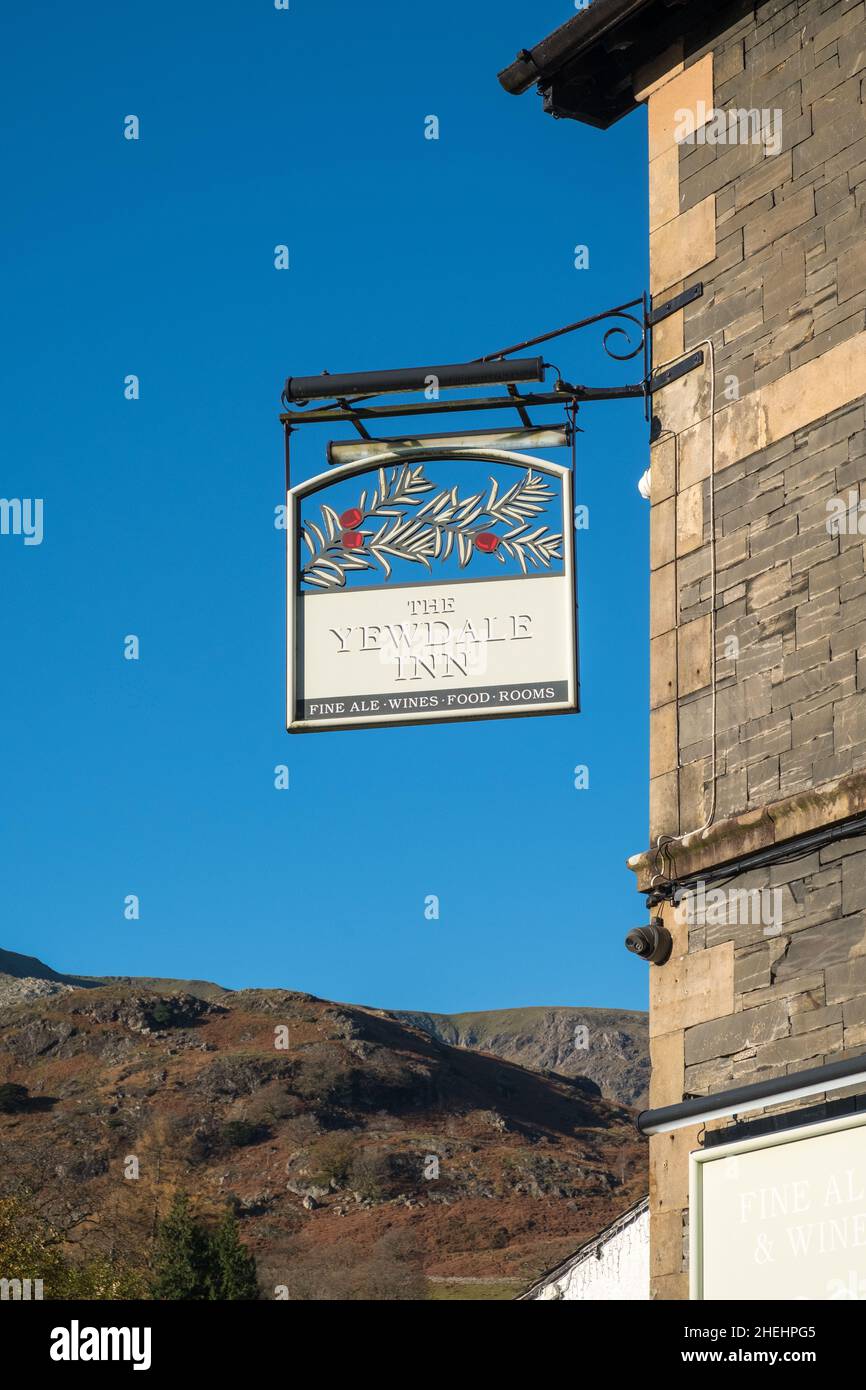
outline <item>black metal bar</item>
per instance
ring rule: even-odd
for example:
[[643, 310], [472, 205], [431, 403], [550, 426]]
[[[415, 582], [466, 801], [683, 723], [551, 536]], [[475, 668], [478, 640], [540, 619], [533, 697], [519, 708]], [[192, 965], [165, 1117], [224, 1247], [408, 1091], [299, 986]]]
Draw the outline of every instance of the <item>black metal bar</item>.
[[635, 398], [642, 398], [646, 393], [646, 384], [641, 382], [618, 387], [586, 387], [578, 386], [574, 388], [575, 392], [574, 398], [579, 401], [608, 400]]
[[423, 392], [433, 377], [439, 388], [457, 388], [544, 380], [544, 363], [541, 357], [511, 360], [506, 363], [484, 362], [449, 364], [332, 375], [326, 373], [318, 376], [287, 378], [282, 398], [288, 403], [319, 399], [336, 399], [358, 395], [391, 393], [417, 390]]
[[[643, 333], [644, 365], [644, 382], [648, 385], [652, 377], [652, 335], [647, 331], [649, 323], [649, 307], [651, 303], [651, 299], [645, 290], [642, 297], [642, 301], [644, 329]], [[644, 411], [646, 423], [651, 424], [651, 399], [649, 389], [646, 389], [644, 400]]]
[[646, 325], [651, 327], [660, 322], [703, 295], [703, 283], [698, 283], [657, 307], [652, 307], [646, 315]]
[[284, 423], [284, 430], [285, 471], [285, 489], [288, 494], [291, 486], [291, 458], [290, 437], [292, 428], [290, 424]]
[[[362, 439], [371, 439], [369, 432], [361, 421], [356, 417], [352, 417], [352, 424]], [[345, 411], [351, 411], [350, 403], [344, 399], [340, 399], [337, 403], [340, 408]]]
[[704, 358], [703, 351], [697, 351], [688, 357], [661, 371], [651, 378], [648, 387], [649, 394], [651, 395], [703, 364]]
[[[515, 404], [509, 396], [488, 398], [448, 401], [410, 402], [402, 404], [375, 407], [354, 406], [347, 410], [331, 407], [300, 411], [283, 412], [279, 418], [296, 426], [309, 423], [354, 423], [355, 419], [384, 419], [397, 417], [503, 409], [515, 409]], [[527, 395], [522, 398], [523, 403], [530, 406], [567, 404], [573, 399], [572, 392]]]
[[532, 428], [532, 422], [522, 403], [522, 397], [514, 384], [509, 384], [507, 389], [511, 397], [520, 403], [515, 407], [523, 425], [528, 428]]
[[736, 1113], [741, 1109], [760, 1108], [760, 1103], [772, 1104], [774, 1097], [827, 1083], [838, 1082], [866, 1072], [866, 1055], [858, 1055], [815, 1067], [704, 1096], [691, 1098], [680, 1103], [640, 1112], [635, 1123], [642, 1134], [657, 1133], [662, 1126], [680, 1125], [693, 1117], [712, 1117], [713, 1113]]
[[[377, 407], [353, 406], [349, 411], [333, 407], [301, 411], [289, 411], [281, 413], [280, 420], [293, 426], [314, 423], [354, 423], [355, 419], [380, 419], [407, 416], [468, 412], [483, 410], [514, 409], [516, 404], [508, 396], [467, 400], [420, 402]], [[567, 405], [572, 402], [642, 398], [646, 389], [643, 382], [619, 387], [590, 387], [576, 386], [566, 391], [526, 395], [521, 398], [524, 407]]]
[[480, 364], [507, 357], [513, 352], [525, 350], [561, 336], [621, 314], [643, 303], [642, 297], [614, 307], [597, 314], [545, 333], [476, 359]]

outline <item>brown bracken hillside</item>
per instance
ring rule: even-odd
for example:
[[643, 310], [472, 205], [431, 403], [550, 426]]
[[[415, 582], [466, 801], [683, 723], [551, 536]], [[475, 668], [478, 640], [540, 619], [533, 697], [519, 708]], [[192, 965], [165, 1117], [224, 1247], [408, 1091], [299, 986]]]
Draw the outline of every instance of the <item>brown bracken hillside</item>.
[[0, 1081], [26, 1086], [30, 1099], [0, 1117], [0, 1197], [27, 1192], [68, 1235], [69, 1249], [146, 1263], [154, 1226], [179, 1188], [189, 1193], [205, 1215], [231, 1203], [240, 1217], [242, 1237], [256, 1254], [264, 1296], [285, 1285], [291, 1297], [390, 1297], [395, 1273], [410, 1267], [429, 1281], [528, 1281], [596, 1233], [647, 1190], [645, 1151], [628, 1108], [602, 1098], [597, 1084], [584, 1078], [540, 1074], [496, 1057], [451, 1046], [385, 1012], [328, 1002], [293, 991], [190, 992], [179, 985], [145, 988], [139, 981], [77, 987], [73, 978], [57, 976], [29, 994], [19, 977], [0, 998]]

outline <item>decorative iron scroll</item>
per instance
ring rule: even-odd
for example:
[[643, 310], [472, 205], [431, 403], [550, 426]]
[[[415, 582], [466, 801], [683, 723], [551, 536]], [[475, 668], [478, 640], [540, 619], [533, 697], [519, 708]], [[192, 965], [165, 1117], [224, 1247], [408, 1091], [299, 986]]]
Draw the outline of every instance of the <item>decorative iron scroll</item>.
[[636, 346], [624, 353], [617, 353], [609, 346], [609, 340], [616, 334], [622, 335], [630, 344], [632, 336], [632, 329], [616, 325], [608, 329], [603, 335], [603, 346], [607, 355], [617, 361], [625, 361], [633, 359], [644, 350], [646, 339], [646, 329], [645, 322], [635, 316], [620, 309], [609, 311], [605, 317], [616, 317], [628, 320], [638, 329], [638, 341]]
[[556, 496], [542, 475], [529, 469], [503, 493], [497, 480], [491, 477], [489, 491], [461, 498], [458, 486], [442, 490], [422, 504], [422, 498], [437, 486], [424, 475], [424, 464], [408, 465], [378, 470], [374, 492], [362, 491], [357, 504], [338, 514], [330, 505], [320, 503], [321, 523], [305, 520], [300, 533], [310, 557], [301, 570], [300, 580], [322, 589], [343, 588], [349, 571], [383, 569], [385, 582], [392, 574], [392, 560], [416, 562], [431, 571], [431, 559], [444, 561], [455, 552], [461, 569], [467, 567], [476, 553], [491, 554], [503, 565], [509, 556], [526, 575], [529, 566], [550, 568], [552, 560], [562, 558], [562, 534], [553, 533], [546, 525], [534, 526], [534, 520]]

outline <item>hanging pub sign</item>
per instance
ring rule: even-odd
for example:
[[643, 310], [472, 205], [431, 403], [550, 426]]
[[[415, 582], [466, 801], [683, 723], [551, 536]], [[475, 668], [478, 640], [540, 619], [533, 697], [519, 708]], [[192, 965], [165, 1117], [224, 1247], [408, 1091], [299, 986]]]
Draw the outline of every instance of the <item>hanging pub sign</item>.
[[547, 460], [479, 444], [406, 445], [385, 443], [291, 488], [287, 495], [288, 583], [287, 623], [288, 729], [293, 732], [578, 711], [579, 705], [572, 474], [569, 468]]
[[[700, 284], [651, 311], [647, 294], [465, 362], [287, 378], [282, 393], [286, 462], [288, 729], [293, 732], [579, 711], [573, 476], [577, 411], [582, 402], [641, 398], [649, 421], [652, 392], [701, 365], [701, 351], [652, 376], [648, 328], [703, 293]], [[602, 328], [604, 352], [617, 363], [643, 356], [643, 379], [622, 385], [576, 385], [564, 379], [555, 364], [524, 352], [589, 328]], [[299, 427], [350, 424], [359, 437], [328, 444], [329, 471], [290, 487], [290, 438]], [[385, 420], [499, 412], [516, 413], [520, 426], [374, 438], [368, 428]], [[571, 447], [572, 468], [516, 451], [511, 446], [535, 449]], [[537, 410], [565, 412], [559, 423], [539, 424]], [[506, 394], [451, 396], [452, 392], [506, 387]]]

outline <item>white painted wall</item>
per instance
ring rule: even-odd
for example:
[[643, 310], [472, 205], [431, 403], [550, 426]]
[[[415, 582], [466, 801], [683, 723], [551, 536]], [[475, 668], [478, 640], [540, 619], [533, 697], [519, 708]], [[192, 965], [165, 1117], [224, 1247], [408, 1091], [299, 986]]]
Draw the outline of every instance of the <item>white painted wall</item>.
[[609, 1239], [603, 1234], [587, 1248], [552, 1272], [524, 1297], [539, 1301], [566, 1300], [596, 1301], [649, 1300], [649, 1213], [644, 1206], [620, 1224], [615, 1222]]

